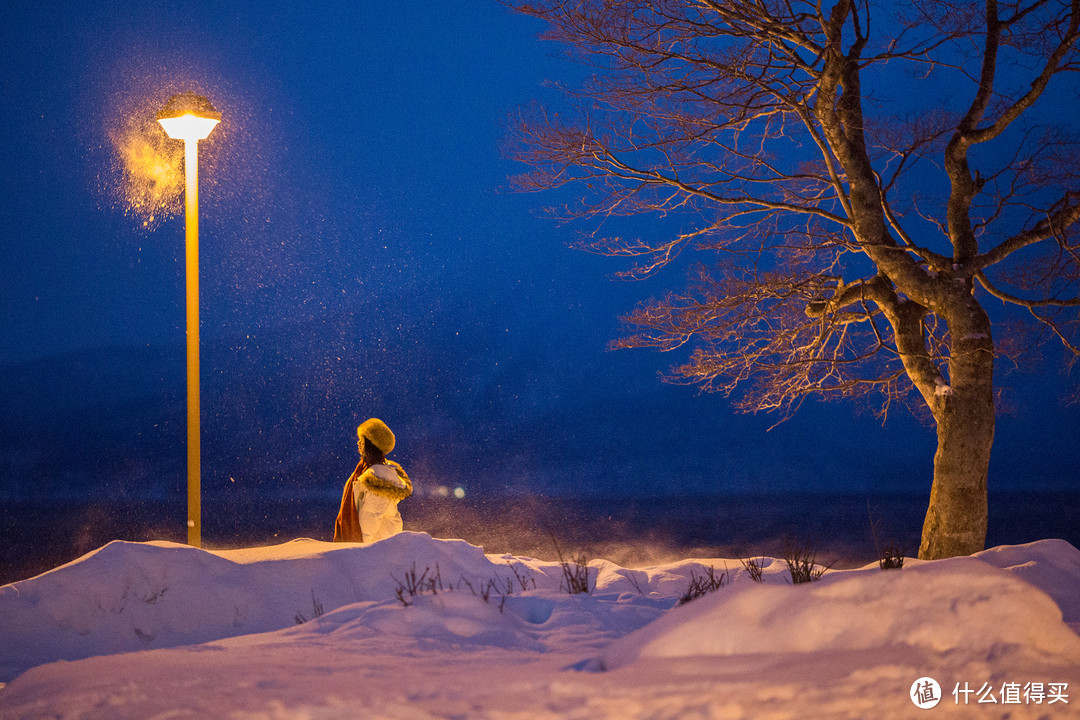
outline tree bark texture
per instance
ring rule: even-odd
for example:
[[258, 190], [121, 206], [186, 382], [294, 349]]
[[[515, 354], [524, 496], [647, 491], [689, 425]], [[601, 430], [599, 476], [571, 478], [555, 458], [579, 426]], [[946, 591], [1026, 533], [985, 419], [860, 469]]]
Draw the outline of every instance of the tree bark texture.
[[993, 376], [994, 357], [989, 318], [981, 306], [969, 297], [956, 299], [957, 310], [946, 313], [953, 336], [949, 364], [950, 386], [939, 386], [932, 410], [937, 428], [937, 446], [930, 500], [923, 528], [919, 555], [920, 559], [935, 559], [978, 552], [984, 548], [988, 525], [987, 480], [995, 427]]

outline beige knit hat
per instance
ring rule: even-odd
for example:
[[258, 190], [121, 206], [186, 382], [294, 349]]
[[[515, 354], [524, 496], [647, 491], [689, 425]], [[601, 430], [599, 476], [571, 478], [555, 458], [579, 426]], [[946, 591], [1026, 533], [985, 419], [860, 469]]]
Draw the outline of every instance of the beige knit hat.
[[376, 418], [370, 418], [362, 423], [357, 429], [358, 438], [365, 438], [374, 444], [385, 455], [389, 454], [393, 449], [395, 445], [395, 437], [393, 433], [384, 422]]

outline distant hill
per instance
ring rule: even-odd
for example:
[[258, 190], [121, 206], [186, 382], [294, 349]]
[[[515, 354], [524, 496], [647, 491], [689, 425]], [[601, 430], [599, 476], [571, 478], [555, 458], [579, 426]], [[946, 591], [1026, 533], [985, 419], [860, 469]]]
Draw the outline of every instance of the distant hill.
[[[766, 432], [776, 417], [735, 415], [724, 398], [660, 383], [655, 376], [668, 357], [646, 352], [602, 352], [570, 336], [484, 337], [479, 324], [422, 328], [360, 327], [356, 319], [346, 315], [319, 324], [255, 332], [238, 340], [203, 339], [203, 483], [205, 494], [280, 497], [336, 494], [355, 459], [355, 426], [367, 416], [383, 417], [400, 437], [396, 456], [409, 470], [421, 491], [462, 485], [471, 493], [569, 495], [593, 494], [666, 495], [720, 491], [928, 491], [934, 446], [932, 430], [904, 416], [892, 417], [886, 430], [871, 416], [856, 416], [848, 407], [809, 405], [794, 419]], [[0, 367], [0, 446], [1, 500], [30, 500], [54, 497], [148, 499], [183, 498], [186, 477], [185, 348], [177, 346], [107, 348]], [[1053, 459], [1016, 456], [1003, 446], [996, 455], [998, 477], [1016, 477], [1016, 462], [1051, 473]], [[581, 352], [566, 352], [579, 341]]]

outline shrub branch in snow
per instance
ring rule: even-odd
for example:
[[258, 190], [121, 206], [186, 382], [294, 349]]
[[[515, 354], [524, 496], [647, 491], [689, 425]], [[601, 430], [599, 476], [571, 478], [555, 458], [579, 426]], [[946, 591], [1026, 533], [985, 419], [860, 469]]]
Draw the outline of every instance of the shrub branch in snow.
[[717, 577], [713, 567], [709, 566], [705, 571], [705, 575], [697, 576], [691, 569], [691, 580], [688, 589], [680, 598], [679, 603], [681, 605], [703, 596], [708, 593], [720, 589], [723, 585], [727, 574], [726, 570]]
[[518, 570], [508, 561], [514, 578], [496, 576], [482, 582], [468, 579], [463, 574], [456, 585], [447, 586], [443, 583], [440, 569], [437, 563], [433, 572], [429, 566], [419, 573], [414, 561], [411, 568], [404, 573], [403, 580], [391, 574], [396, 583], [395, 595], [405, 608], [413, 605], [418, 597], [454, 591], [466, 587], [475, 596], [490, 604], [497, 600], [498, 610], [503, 611], [507, 598], [513, 595], [516, 581], [522, 592], [536, 588], [536, 580], [526, 572]]
[[391, 574], [391, 576], [397, 583], [395, 590], [396, 597], [406, 607], [414, 603], [417, 597], [426, 593], [435, 595], [445, 590], [437, 562], [435, 570], [432, 574], [430, 567], [426, 567], [422, 573], [418, 575], [416, 564], [414, 561], [411, 567], [404, 575], [404, 581]]
[[577, 558], [566, 559], [556, 538], [552, 533], [551, 538], [558, 555], [563, 577], [560, 587], [564, 587], [569, 594], [589, 594], [591, 590], [589, 576], [588, 561], [584, 553], [579, 553]]
[[626, 574], [626, 579], [641, 596], [646, 597], [646, 594], [642, 588], [636, 572], [631, 572]]
[[[312, 604], [312, 619], [319, 619], [324, 613], [324, 609], [321, 603], [316, 596], [313, 589], [311, 592]], [[303, 624], [309, 620], [302, 613], [297, 612], [294, 619], [295, 619], [297, 625]]]
[[480, 586], [479, 592], [470, 580], [463, 576], [459, 584], [467, 586], [474, 596], [479, 596], [485, 603], [490, 603], [493, 594], [499, 599], [498, 606], [500, 612], [503, 611], [507, 597], [513, 594], [513, 584], [511, 580], [505, 578], [505, 585], [501, 585], [496, 579], [490, 579]]
[[[534, 589], [535, 590], [537, 586], [535, 578], [523, 572], [519, 572], [511, 562], [507, 560], [507, 564], [510, 568], [519, 584], [521, 591], [524, 592], [530, 589]], [[531, 583], [531, 588], [529, 586]]]
[[868, 500], [867, 508], [870, 521], [871, 531], [873, 538], [879, 561], [879, 566], [882, 570], [893, 569], [902, 569], [904, 562], [904, 552], [895, 540], [891, 540], [883, 545], [879, 540], [878, 527], [880, 520], [873, 517]]
[[763, 557], [759, 559], [747, 558], [740, 561], [752, 581], [759, 583], [763, 581], [762, 573], [765, 560]]
[[800, 584], [819, 580], [829, 567], [816, 564], [816, 553], [810, 549], [808, 544], [801, 545], [789, 539], [785, 544], [783, 552], [783, 558], [788, 568], [791, 584]]

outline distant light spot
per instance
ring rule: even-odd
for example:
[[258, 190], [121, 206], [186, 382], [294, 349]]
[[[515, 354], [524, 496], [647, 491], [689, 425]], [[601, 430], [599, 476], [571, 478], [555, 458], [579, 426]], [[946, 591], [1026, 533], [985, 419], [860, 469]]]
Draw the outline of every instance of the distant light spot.
[[460, 499], [464, 498], [465, 492], [462, 487], [459, 486], [454, 489], [453, 493], [455, 498]]

